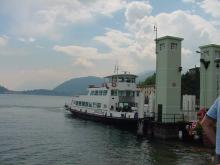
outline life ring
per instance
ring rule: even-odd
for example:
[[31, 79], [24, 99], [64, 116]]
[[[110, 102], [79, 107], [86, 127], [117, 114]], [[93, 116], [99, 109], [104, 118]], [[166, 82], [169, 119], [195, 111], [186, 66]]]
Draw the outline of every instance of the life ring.
[[112, 82], [112, 87], [116, 87], [116, 83], [114, 82]]

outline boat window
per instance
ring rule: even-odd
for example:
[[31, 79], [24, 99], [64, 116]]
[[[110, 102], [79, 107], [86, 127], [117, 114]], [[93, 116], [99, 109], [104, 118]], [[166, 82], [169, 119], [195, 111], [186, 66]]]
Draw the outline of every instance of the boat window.
[[126, 91], [126, 96], [134, 96], [134, 92], [132, 91]]
[[97, 97], [98, 93], [98, 90], [95, 90], [95, 94]]
[[88, 107], [88, 102], [85, 102], [85, 106]]
[[128, 103], [124, 103], [124, 107], [127, 107], [128, 105]]
[[107, 108], [107, 105], [105, 104], [104, 103], [103, 108]]
[[99, 95], [102, 96], [102, 90], [99, 90]]
[[97, 103], [93, 102], [93, 107], [96, 108], [97, 108]]
[[124, 91], [118, 91], [118, 96], [126, 96], [126, 92]]
[[103, 93], [104, 96], [108, 95], [107, 94], [107, 90], [104, 90]]
[[124, 82], [124, 77], [119, 77], [118, 80], [118, 82]]
[[112, 80], [112, 82], [117, 82], [117, 77], [113, 77]]
[[119, 107], [122, 108], [123, 108], [123, 103], [119, 103]]
[[92, 103], [90, 101], [88, 104], [89, 107], [92, 107]]
[[140, 92], [138, 91], [137, 90], [136, 95], [139, 96]]
[[117, 96], [117, 90], [111, 90], [111, 96]]
[[79, 106], [83, 105], [82, 104], [81, 100], [80, 102], [79, 100]]
[[97, 103], [97, 108], [101, 108], [101, 103]]
[[82, 105], [83, 106], [85, 106], [85, 102], [83, 100]]
[[126, 78], [126, 82], [130, 83], [131, 82], [130, 78]]
[[133, 83], [135, 83], [135, 78], [132, 78], [131, 81]]
[[94, 91], [91, 91], [90, 95], [94, 95]]

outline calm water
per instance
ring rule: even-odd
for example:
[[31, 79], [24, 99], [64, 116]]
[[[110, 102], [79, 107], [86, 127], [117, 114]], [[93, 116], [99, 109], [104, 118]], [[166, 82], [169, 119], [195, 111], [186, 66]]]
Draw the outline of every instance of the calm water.
[[74, 118], [64, 111], [62, 107], [71, 98], [65, 97], [39, 96], [11, 95], [0, 95], [0, 165], [20, 165], [18, 164], [39, 165], [49, 164], [58, 165], [76, 164], [85, 165], [117, 165], [121, 164], [132, 165], [140, 165], [144, 164], [149, 165], [198, 165], [209, 164], [210, 158], [210, 150], [184, 144], [180, 142], [168, 142], [143, 139], [137, 139], [136, 134], [123, 130], [117, 129], [112, 126], [105, 125], [89, 121], [85, 121], [80, 119]]

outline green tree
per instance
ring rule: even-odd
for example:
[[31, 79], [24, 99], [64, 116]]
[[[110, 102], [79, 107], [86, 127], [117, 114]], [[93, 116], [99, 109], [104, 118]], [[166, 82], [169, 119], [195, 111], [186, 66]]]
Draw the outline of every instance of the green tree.
[[189, 70], [189, 71], [182, 75], [181, 80], [182, 81], [181, 86], [181, 91], [182, 95], [187, 94], [192, 95], [196, 95], [196, 98], [199, 99], [200, 93], [200, 73], [199, 68], [194, 68], [193, 70]]
[[148, 77], [142, 82], [139, 83], [139, 86], [151, 85], [155, 85], [156, 77], [156, 73], [154, 73], [154, 74]]

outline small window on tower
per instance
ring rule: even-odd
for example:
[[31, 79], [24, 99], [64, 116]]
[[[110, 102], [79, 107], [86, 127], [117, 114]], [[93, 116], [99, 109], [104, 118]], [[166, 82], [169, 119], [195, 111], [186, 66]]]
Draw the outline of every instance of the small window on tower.
[[177, 49], [177, 43], [171, 43], [171, 49]]
[[216, 59], [220, 59], [220, 51], [215, 51], [216, 57]]
[[201, 53], [205, 55], [203, 56], [209, 56], [209, 51], [207, 50], [205, 50]]
[[160, 51], [164, 49], [165, 49], [165, 43], [161, 43], [159, 46]]

